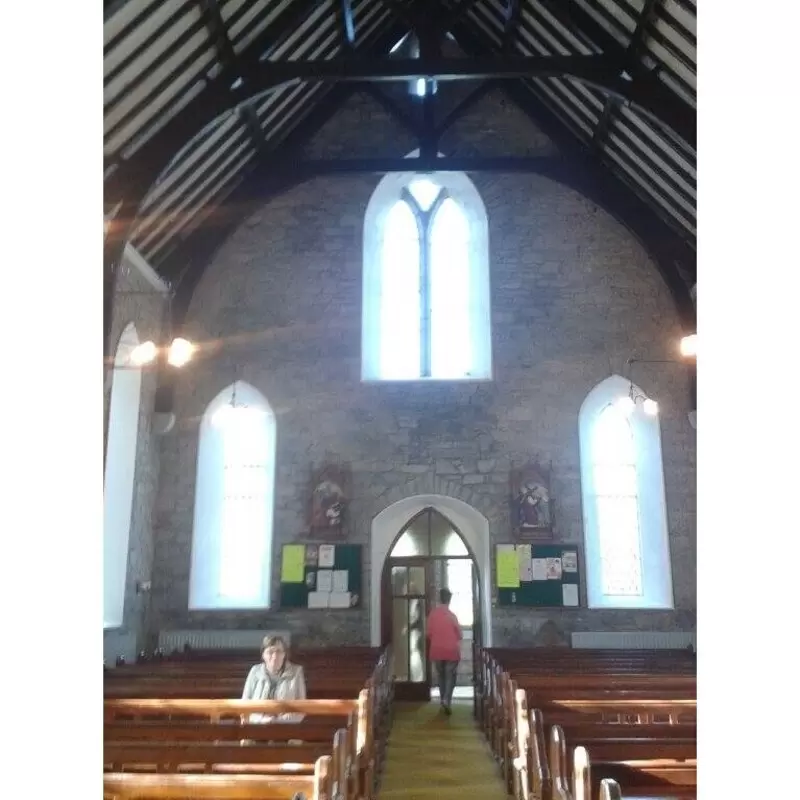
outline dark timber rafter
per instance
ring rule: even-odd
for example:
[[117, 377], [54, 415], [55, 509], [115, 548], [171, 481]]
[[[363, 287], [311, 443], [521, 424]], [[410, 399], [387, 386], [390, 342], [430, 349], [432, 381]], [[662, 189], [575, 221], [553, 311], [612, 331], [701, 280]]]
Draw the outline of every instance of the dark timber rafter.
[[[430, 58], [385, 60], [347, 59], [342, 58], [319, 61], [290, 61], [276, 62], [242, 61], [242, 79], [250, 93], [255, 94], [302, 81], [321, 82], [408, 81], [420, 78], [432, 80], [499, 79], [570, 76], [620, 97], [659, 119], [690, 144], [695, 145], [695, 114], [654, 79], [644, 78], [631, 82], [622, 77], [622, 65], [619, 59], [605, 55], [585, 56], [510, 56], [461, 59]], [[239, 103], [231, 97], [230, 87], [217, 80], [183, 111], [116, 171], [106, 182], [107, 201], [122, 197], [139, 201], [177, 151], [206, 125]], [[653, 90], [652, 81], [658, 84], [658, 91]]]
[[[693, 329], [695, 322], [695, 308], [690, 293], [690, 287], [696, 279], [696, 254], [689, 245], [660, 218], [650, 207], [645, 204], [567, 129], [561, 121], [522, 84], [506, 84], [505, 88], [510, 97], [555, 144], [572, 165], [568, 184], [611, 214], [641, 241], [652, 257], [673, 298], [677, 311], [687, 329]], [[481, 43], [467, 27], [460, 26], [452, 32], [466, 53], [479, 51]]]
[[356, 84], [355, 87], [364, 92], [377, 102], [394, 120], [416, 138], [420, 138], [421, 134], [421, 125], [403, 107], [393, 99], [387, 96], [377, 85], [369, 83], [362, 84]]
[[[104, 206], [118, 208], [104, 239], [104, 339], [106, 356], [110, 354], [111, 313], [117, 270], [125, 244], [134, 226], [139, 208], [150, 188], [180, 150], [214, 120], [242, 104], [245, 94], [251, 89], [246, 84], [247, 74], [264, 54], [268, 53], [301, 24], [316, 7], [319, 0], [296, 0], [276, 15], [272, 22], [256, 36], [243, 53], [232, 59], [217, 77], [207, 80], [205, 88], [128, 159], [119, 157], [104, 164], [104, 173], [109, 174], [104, 183]], [[403, 31], [394, 25], [374, 48], [376, 53], [385, 52]], [[245, 111], [243, 117], [247, 125], [254, 129], [252, 115]]]
[[484, 81], [467, 94], [452, 110], [447, 113], [437, 126], [436, 131], [437, 138], [441, 138], [444, 133], [451, 128], [453, 124], [461, 118], [490, 92], [503, 85], [498, 82], [492, 81]]
[[[237, 224], [242, 203], [262, 202], [269, 196], [317, 175], [422, 170], [532, 172], [545, 175], [581, 191], [622, 221], [652, 252], [682, 313], [686, 312], [684, 278], [694, 272], [693, 255], [685, 244], [617, 178], [579, 147], [560, 147], [576, 160], [570, 165], [559, 159], [525, 158], [436, 158], [440, 137], [446, 129], [491, 88], [501, 86], [539, 125], [541, 113], [550, 114], [525, 87], [528, 78], [571, 77], [603, 90], [611, 99], [595, 134], [600, 148], [616, 102], [632, 103], [685, 142], [695, 146], [696, 112], [640, 64], [642, 45], [659, 0], [647, 0], [630, 45], [626, 49], [575, 3], [558, 0], [539, 0], [558, 21], [592, 39], [603, 53], [587, 56], [525, 56], [514, 53], [522, 12], [520, 0], [503, 0], [505, 33], [500, 52], [487, 56], [487, 42], [478, 40], [465, 17], [476, 0], [462, 0], [448, 8], [431, 0], [382, 0], [394, 13], [396, 22], [367, 53], [355, 50], [355, 23], [352, 0], [332, 0], [341, 20], [342, 54], [327, 60], [271, 60], [264, 56], [300, 25], [320, 0], [297, 0], [281, 11], [242, 53], [235, 54], [216, 0], [193, 0], [200, 5], [223, 67], [221, 74], [206, 80], [205, 88], [128, 159], [119, 158], [105, 184], [106, 204], [122, 203], [105, 248], [106, 265], [116, 265], [144, 196], [176, 155], [199, 132], [227, 113], [239, 113], [262, 150], [257, 168], [206, 223], [175, 245], [159, 269], [167, 279], [185, 275], [177, 289], [184, 308], [211, 252]], [[346, 159], [303, 161], [299, 150], [305, 120], [292, 131], [292, 141], [268, 152], [264, 147], [264, 132], [249, 99], [272, 90], [306, 82], [337, 83], [323, 103], [329, 114], [356, 88], [364, 88], [412, 132], [419, 144], [420, 158]], [[421, 106], [421, 123], [379, 89], [379, 82], [409, 82], [420, 78], [430, 81], [480, 80], [484, 82], [435, 125], [434, 113], [435, 94], [430, 91], [408, 103]], [[419, 58], [385, 58], [390, 46], [411, 29], [420, 43]], [[443, 58], [441, 47], [448, 32], [453, 34], [468, 56], [460, 59]], [[113, 295], [113, 270], [106, 270], [106, 315]], [[230, 224], [213, 222], [230, 214]], [[564, 138], [565, 128], [557, 121], [558, 135]], [[309, 121], [322, 119], [312, 111]]]
[[[207, 27], [214, 42], [220, 62], [227, 73], [233, 74], [241, 71], [238, 58], [232, 44], [217, 0], [196, 0], [200, 7]], [[238, 109], [238, 113], [249, 134], [253, 145], [256, 150], [261, 150], [264, 145], [264, 133], [254, 109], [250, 103], [244, 102]], [[243, 81], [233, 83], [231, 90], [233, 97], [242, 96], [247, 93]]]
[[[625, 53], [624, 61], [625, 69], [629, 74], [633, 74], [637, 69], [641, 53], [649, 27], [655, 19], [657, 9], [663, 0], [646, 0]], [[605, 101], [602, 113], [593, 135], [592, 146], [598, 152], [602, 151], [613, 117], [620, 105], [621, 101], [618, 96], [608, 95]]]
[[515, 40], [521, 16], [521, 5], [520, 0], [506, 0], [504, 15], [505, 24], [503, 34], [503, 49], [506, 53], [514, 51]]

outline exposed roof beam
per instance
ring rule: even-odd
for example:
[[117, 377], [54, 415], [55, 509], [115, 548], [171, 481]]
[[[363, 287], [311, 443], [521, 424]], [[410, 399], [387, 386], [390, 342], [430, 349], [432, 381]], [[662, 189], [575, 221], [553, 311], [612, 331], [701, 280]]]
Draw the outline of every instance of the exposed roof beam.
[[[631, 78], [630, 84], [636, 96], [650, 96], [650, 106], [619, 94], [621, 101], [629, 100], [658, 124], [669, 129], [692, 148], [696, 148], [696, 110], [679, 97], [660, 81], [654, 71], [647, 71], [641, 63], [629, 64], [630, 50], [622, 45], [589, 14], [575, 2], [565, 2], [561, 0], [539, 0], [553, 17], [569, 30], [580, 32], [601, 48], [604, 54], [612, 58], [619, 64], [621, 70], [627, 70]], [[646, 27], [639, 34], [644, 35]]]
[[471, 8], [477, 3], [477, 0], [461, 0], [447, 15], [444, 20], [445, 31], [449, 30], [450, 27], [463, 19]]
[[366, 83], [362, 85], [357, 85], [358, 89], [362, 91], [373, 99], [399, 124], [409, 132], [413, 134], [415, 138], [419, 138], [421, 134], [421, 126], [411, 115], [394, 100], [386, 95], [377, 85], [370, 83]]
[[[664, 220], [609, 169], [533, 94], [526, 84], [506, 82], [503, 88], [535, 125], [553, 141], [564, 156], [570, 158], [573, 166], [569, 185], [603, 208], [622, 224], [641, 242], [653, 259], [672, 296], [676, 309], [684, 324], [690, 327], [695, 324], [695, 308], [690, 296], [690, 287], [696, 277], [696, 254], [685, 240], [669, 227]], [[470, 28], [462, 25], [452, 32], [466, 53], [477, 53], [486, 49]]]
[[[626, 71], [631, 75], [637, 70], [640, 53], [644, 43], [648, 27], [655, 18], [657, 8], [661, 4], [661, 0], [646, 0], [637, 22], [636, 26], [625, 52], [624, 61]], [[598, 152], [602, 152], [612, 120], [620, 104], [620, 99], [612, 95], [607, 95], [601, 115], [592, 137], [592, 147]]]
[[[196, 0], [201, 10], [204, 20], [215, 45], [219, 59], [225, 69], [232, 73], [239, 71], [239, 62], [231, 41], [217, 0]], [[264, 145], [264, 133], [257, 116], [251, 104], [246, 103], [239, 107], [238, 112], [246, 128], [255, 149], [260, 150]], [[241, 82], [236, 88], [232, 87], [231, 91], [234, 95], [243, 93], [243, 85]]]
[[[373, 60], [351, 58], [310, 61], [252, 62], [242, 65], [242, 77], [248, 94], [252, 95], [302, 81], [332, 82], [405, 81], [421, 78], [445, 80], [490, 79], [503, 80], [521, 78], [570, 76], [615, 95], [657, 117], [693, 145], [695, 128], [694, 114], [687, 114], [683, 103], [670, 94], [650, 96], [646, 83], [624, 80], [620, 62], [603, 55], [593, 56], [507, 56], [460, 59], [436, 58]], [[147, 190], [179, 150], [209, 123], [242, 102], [231, 94], [230, 86], [215, 80], [204, 92], [107, 179], [105, 187], [107, 201], [123, 197], [140, 202]]]
[[228, 34], [217, 0], [196, 0], [203, 16], [204, 21], [214, 42], [220, 62], [227, 68], [232, 69], [236, 67], [237, 57]]
[[339, 174], [380, 174], [402, 172], [474, 172], [533, 173], [551, 176], [564, 176], [571, 166], [562, 157], [546, 156], [485, 156], [477, 155], [455, 156], [425, 156], [421, 151], [418, 156], [403, 156], [315, 159], [302, 160], [287, 166], [293, 173], [298, 182], [315, 177]]
[[492, 81], [484, 81], [476, 87], [468, 94], [450, 111], [446, 114], [437, 127], [437, 135], [439, 138], [462, 117], [491, 91], [502, 85], [498, 82]]
[[206, 267], [219, 247], [233, 232], [252, 209], [298, 182], [293, 165], [299, 162], [303, 146], [331, 119], [352, 94], [352, 86], [335, 87], [292, 131], [290, 138], [262, 158], [250, 174], [219, 206], [211, 217], [204, 221], [201, 229], [192, 232], [169, 256], [161, 266], [161, 273], [174, 279], [176, 294], [173, 305], [173, 315], [177, 326], [188, 307], [192, 294]]
[[505, 24], [503, 34], [503, 49], [507, 52], [513, 51], [515, 38], [518, 28], [521, 15], [521, 4], [520, 0], [506, 0], [504, 12]]
[[206, 83], [206, 88], [146, 142], [129, 159], [115, 158], [104, 164], [104, 171], [114, 164], [117, 169], [104, 181], [104, 191], [107, 203], [123, 199], [137, 209], [148, 190], [177, 153], [201, 130], [219, 116], [232, 110], [240, 101], [256, 92], [244, 86], [240, 89], [232, 88], [247, 76], [241, 74], [258, 64], [262, 54], [276, 46], [299, 25], [316, 6], [318, 0], [301, 0], [290, 4], [257, 37], [240, 57], [240, 66], [224, 70], [220, 75]]

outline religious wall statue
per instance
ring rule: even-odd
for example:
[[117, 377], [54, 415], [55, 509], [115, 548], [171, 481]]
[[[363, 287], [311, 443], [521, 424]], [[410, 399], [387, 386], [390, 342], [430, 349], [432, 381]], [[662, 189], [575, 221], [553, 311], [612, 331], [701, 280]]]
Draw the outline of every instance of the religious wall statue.
[[530, 462], [521, 468], [512, 467], [510, 478], [510, 491], [512, 526], [520, 539], [552, 539], [551, 467], [545, 469], [537, 462]]
[[339, 536], [343, 535], [349, 497], [350, 483], [349, 471], [340, 465], [326, 465], [313, 473], [312, 478], [310, 521], [310, 533], [323, 539], [327, 536]]

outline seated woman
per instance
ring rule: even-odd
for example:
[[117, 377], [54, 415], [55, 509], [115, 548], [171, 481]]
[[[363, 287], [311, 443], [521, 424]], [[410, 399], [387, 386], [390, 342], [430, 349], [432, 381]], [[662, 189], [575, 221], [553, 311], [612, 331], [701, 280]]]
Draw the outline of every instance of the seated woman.
[[[252, 667], [246, 680], [242, 696], [242, 700], [305, 700], [307, 695], [303, 668], [290, 662], [287, 657], [287, 645], [283, 638], [278, 636], [269, 636], [264, 638], [261, 648], [262, 662]], [[300, 722], [304, 718], [303, 714], [284, 713], [276, 716], [267, 714], [251, 714], [249, 718], [250, 723], [273, 722]]]

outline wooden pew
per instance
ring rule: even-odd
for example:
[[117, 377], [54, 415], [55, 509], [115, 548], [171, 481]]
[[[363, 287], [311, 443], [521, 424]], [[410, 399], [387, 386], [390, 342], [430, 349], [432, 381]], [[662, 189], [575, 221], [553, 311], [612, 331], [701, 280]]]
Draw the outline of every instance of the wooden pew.
[[[696, 740], [615, 738], [584, 740], [584, 744], [569, 740], [559, 725], [552, 725], [548, 745], [539, 739], [541, 727], [532, 721], [530, 748], [541, 759], [546, 751], [550, 781], [550, 797], [554, 800], [574, 800], [597, 797], [601, 792], [601, 778], [612, 780], [624, 794], [637, 797], [668, 798], [696, 798]], [[590, 753], [596, 768], [594, 774], [590, 768]], [[548, 800], [546, 786], [540, 797]]]
[[514, 692], [520, 682], [527, 689], [529, 706], [560, 714], [569, 711], [586, 715], [586, 722], [592, 716], [599, 721], [608, 720], [647, 723], [662, 721], [671, 723], [690, 722], [696, 719], [696, 677], [689, 675], [662, 676], [637, 674], [588, 674], [524, 675], [519, 682], [504, 671], [493, 669], [490, 676], [489, 702], [485, 705], [484, 732], [510, 786], [509, 749], [513, 746]]
[[[696, 678], [693, 672], [645, 673], [639, 671], [631, 672], [630, 667], [641, 670], [641, 664], [649, 662], [651, 666], [656, 663], [657, 655], [649, 655], [650, 651], [633, 651], [629, 661], [619, 654], [612, 657], [601, 651], [599, 657], [592, 651], [565, 651], [582, 653], [564, 660], [553, 660], [556, 656], [531, 655], [536, 661], [534, 670], [528, 665], [514, 669], [512, 675], [519, 685], [547, 694], [560, 688], [567, 688], [575, 691], [603, 689], [617, 691], [658, 692], [658, 696], [671, 697], [696, 697]], [[506, 705], [508, 698], [506, 683], [510, 672], [503, 668], [490, 656], [485, 654], [482, 671], [481, 708], [481, 721], [485, 734], [489, 740], [497, 743], [500, 735], [496, 727], [502, 727], [511, 711]], [[666, 656], [667, 662], [674, 661], [683, 670], [688, 670], [690, 665], [681, 650], [681, 658]], [[573, 669], [574, 664], [579, 664], [579, 669]], [[544, 668], [552, 670], [545, 673]]]
[[517, 749], [519, 710], [522, 705], [526, 708], [535, 707], [543, 714], [548, 726], [556, 723], [564, 725], [613, 723], [617, 728], [659, 724], [667, 728], [684, 720], [691, 725], [696, 718], [696, 700], [680, 696], [666, 700], [655, 689], [646, 694], [639, 690], [595, 690], [553, 690], [553, 694], [543, 699], [544, 690], [537, 688], [535, 701], [531, 699], [531, 692], [517, 687], [516, 681], [508, 679], [503, 682], [503, 703], [491, 743], [510, 791], [514, 790], [514, 760], [522, 754]]
[[[316, 700], [259, 703], [229, 699], [240, 695], [244, 679], [253, 662], [252, 652], [232, 659], [219, 658], [173, 662], [168, 661], [119, 667], [106, 673], [106, 760], [108, 767], [165, 768], [247, 771], [285, 771], [285, 764], [294, 764], [293, 770], [310, 773], [318, 756], [330, 754], [340, 765], [333, 778], [344, 775], [345, 788], [337, 793], [342, 797], [372, 797], [388, 731], [393, 690], [389, 648], [338, 648], [319, 652], [300, 663], [317, 678], [317, 693], [309, 685], [309, 695], [323, 694], [327, 697]], [[254, 713], [305, 713], [304, 722], [256, 725], [242, 724], [242, 717]], [[212, 691], [225, 697], [207, 697]]]
[[[353, 797], [370, 797], [374, 791], [377, 767], [371, 698], [370, 692], [365, 689], [360, 694], [358, 701], [337, 700], [276, 701], [136, 699], [108, 700], [104, 702], [106, 762], [108, 768], [117, 771], [122, 764], [135, 768], [178, 769], [182, 765], [200, 765], [203, 770], [216, 769], [218, 764], [249, 765], [237, 771], [255, 771], [254, 763], [266, 764], [262, 771], [275, 771], [271, 765], [288, 763], [301, 764], [295, 771], [309, 772], [315, 759], [324, 753], [337, 756], [333, 743], [338, 731], [324, 744], [311, 739], [320, 728], [320, 719], [329, 726], [338, 723], [344, 737], [339, 747], [343, 752], [341, 766]], [[269, 724], [249, 724], [245, 721], [254, 713], [306, 715], [302, 722], [281, 722]], [[157, 731], [161, 733], [157, 742], [142, 740], [147, 733]], [[241, 747], [238, 743], [243, 740], [253, 741], [256, 746]], [[303, 741], [304, 745], [288, 745], [294, 741]], [[266, 740], [277, 744], [265, 745]]]
[[104, 800], [329, 800], [333, 797], [332, 776], [332, 757], [326, 756], [318, 760], [312, 776], [270, 776], [242, 775], [232, 776], [210, 775], [179, 775], [175, 774], [147, 775], [107, 773], [104, 777]]
[[[614, 723], [597, 723], [569, 722], [563, 727], [555, 722], [545, 726], [541, 711], [535, 709], [528, 713], [524, 690], [517, 690], [517, 715], [513, 753], [514, 778], [512, 782], [513, 795], [520, 800], [549, 798], [553, 793], [554, 753], [560, 753], [560, 742], [570, 742], [572, 747], [582, 746], [594, 753], [595, 760], [615, 763], [622, 761], [627, 763], [658, 758], [665, 765], [669, 762], [696, 764], [696, 725], [630, 725]], [[618, 777], [622, 774], [614, 767], [602, 773], [606, 777]], [[562, 770], [562, 777], [567, 774]]]
[[[644, 688], [648, 684], [663, 689], [668, 684], [677, 689], [683, 688], [696, 693], [695, 656], [684, 651], [635, 651], [569, 650], [561, 648], [482, 649], [478, 655], [477, 696], [476, 705], [478, 718], [487, 738], [491, 741], [497, 736], [494, 730], [502, 716], [502, 675], [511, 671], [522, 685], [538, 682], [542, 686], [548, 683], [555, 688], [559, 681], [566, 686], [592, 688], [613, 682], [618, 687]], [[503, 664], [494, 654], [502, 653]], [[664, 682], [655, 680], [658, 675], [663, 675]]]

